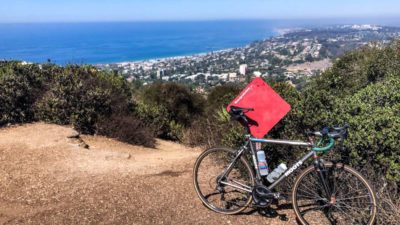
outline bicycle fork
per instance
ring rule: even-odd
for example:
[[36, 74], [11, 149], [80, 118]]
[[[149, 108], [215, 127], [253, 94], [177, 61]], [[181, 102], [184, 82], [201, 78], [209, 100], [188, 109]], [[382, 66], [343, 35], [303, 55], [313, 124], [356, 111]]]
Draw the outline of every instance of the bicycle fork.
[[[336, 191], [336, 174], [333, 174], [333, 178], [332, 182], [329, 182], [330, 175], [321, 159], [315, 154], [314, 156], [315, 160], [314, 165], [316, 169], [318, 172], [318, 176], [319, 180], [322, 185], [322, 186], [327, 198], [327, 201], [331, 204], [335, 204], [336, 202], [336, 196], [334, 196]], [[335, 170], [333, 170], [333, 173], [335, 173]]]

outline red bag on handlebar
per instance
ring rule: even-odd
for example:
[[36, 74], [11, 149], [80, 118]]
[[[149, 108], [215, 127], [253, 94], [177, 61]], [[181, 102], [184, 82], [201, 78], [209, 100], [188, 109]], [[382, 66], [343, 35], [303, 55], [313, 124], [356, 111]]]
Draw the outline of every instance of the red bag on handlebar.
[[250, 130], [252, 135], [257, 138], [262, 138], [290, 111], [291, 107], [287, 102], [283, 99], [261, 78], [256, 78], [251, 82], [250, 82], [242, 92], [229, 104], [227, 108], [228, 112], [230, 111], [230, 107], [234, 106], [246, 108], [253, 108], [255, 111], [250, 111], [246, 113], [246, 116], [255, 121], [258, 124], [250, 126]]

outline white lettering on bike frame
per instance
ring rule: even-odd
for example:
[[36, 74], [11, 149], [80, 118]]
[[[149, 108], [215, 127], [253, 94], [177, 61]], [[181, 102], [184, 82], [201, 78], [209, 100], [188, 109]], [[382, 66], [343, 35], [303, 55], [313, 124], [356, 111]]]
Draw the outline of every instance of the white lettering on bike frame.
[[257, 160], [255, 155], [253, 154], [252, 156], [255, 167], [256, 171], [258, 169], [258, 165]]
[[285, 173], [284, 175], [287, 177], [288, 176], [301, 166], [303, 162], [301, 161], [298, 162], [294, 165], [286, 172]]

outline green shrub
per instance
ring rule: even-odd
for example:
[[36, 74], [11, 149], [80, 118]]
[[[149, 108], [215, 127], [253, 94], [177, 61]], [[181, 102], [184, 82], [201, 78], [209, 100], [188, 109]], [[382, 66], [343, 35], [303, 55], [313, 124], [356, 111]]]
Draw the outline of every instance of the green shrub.
[[135, 109], [135, 115], [148, 127], [153, 130], [153, 133], [157, 136], [162, 136], [162, 134], [167, 132], [165, 130], [169, 121], [169, 116], [167, 111], [164, 106], [153, 104], [147, 104], [141, 101], [138, 101], [136, 106]]
[[17, 75], [10, 73], [12, 74], [3, 74], [0, 78], [0, 87], [1, 85], [0, 94], [0, 125], [8, 123], [16, 123], [29, 122], [33, 120], [34, 114], [32, 108], [32, 106], [35, 100], [33, 96], [30, 93], [32, 92], [32, 88], [29, 83], [25, 76], [21, 75]]
[[[79, 132], [90, 134], [98, 133], [101, 127], [101, 133], [130, 143], [154, 146], [153, 134], [140, 122], [133, 116], [134, 106], [132, 95], [132, 87], [121, 75], [101, 72], [91, 66], [78, 66], [72, 65], [65, 67], [60, 67], [50, 64], [39, 65], [35, 64], [25, 65], [19, 62], [0, 62], [0, 113], [0, 126], [9, 123], [23, 123], [38, 120], [59, 124], [72, 124]], [[116, 114], [123, 119], [117, 121]], [[121, 120], [125, 123], [127, 127], [123, 128]], [[115, 129], [118, 124], [120, 130]], [[111, 129], [106, 131], [108, 125]], [[108, 120], [105, 118], [113, 118]]]
[[242, 86], [235, 84], [225, 84], [227, 85], [218, 86], [213, 88], [208, 95], [207, 100], [207, 111], [210, 112], [220, 110], [221, 107], [227, 107], [230, 102], [239, 94], [244, 86]]
[[322, 126], [343, 124], [347, 121], [351, 126], [349, 139], [346, 144], [348, 148], [352, 165], [359, 168], [368, 167], [386, 175], [388, 179], [400, 182], [399, 153], [397, 149], [400, 144], [399, 136], [397, 131], [399, 127], [399, 97], [398, 93], [400, 77], [400, 60], [399, 42], [384, 48], [366, 47], [349, 53], [335, 62], [332, 68], [319, 77], [312, 80], [303, 91], [298, 107], [304, 112], [300, 126], [293, 128], [299, 132], [305, 129], [318, 129]]
[[135, 114], [153, 133], [153, 135], [164, 139], [173, 140], [181, 140], [183, 133], [184, 127], [180, 124], [171, 119], [170, 113], [168, 111], [165, 107], [161, 105], [151, 104], [152, 103], [147, 104], [139, 101], [135, 109]]
[[312, 82], [307, 85], [306, 89], [315, 91], [324, 90], [337, 97], [342, 97], [346, 95], [352, 94], [372, 83], [381, 81], [391, 74], [400, 74], [400, 41], [398, 41], [385, 48], [373, 47], [369, 47], [367, 46], [347, 53], [338, 59], [331, 68], [318, 77], [314, 78]]
[[351, 153], [353, 165], [362, 167], [366, 165], [372, 166], [374, 170], [381, 171], [385, 173], [387, 179], [400, 182], [400, 151], [399, 147], [400, 141], [400, 109], [400, 76], [392, 77], [382, 82], [372, 84], [354, 94], [339, 101], [338, 105], [344, 106], [337, 110], [341, 117], [337, 120], [346, 121], [350, 124], [351, 130], [351, 135], [346, 145], [349, 149]]
[[110, 116], [114, 113], [123, 114], [129, 113], [130, 108], [132, 105], [129, 89], [122, 79], [115, 75], [101, 73], [91, 67], [83, 67], [69, 66], [62, 73], [55, 77], [51, 88], [41, 100], [37, 103], [36, 108], [37, 112], [36, 115], [39, 120], [60, 124], [73, 124], [76, 129], [83, 133], [92, 134], [96, 133], [96, 124], [99, 118]]
[[231, 84], [227, 84], [222, 86], [218, 86], [211, 89], [207, 97], [206, 105], [205, 109], [204, 116], [199, 117], [194, 121], [192, 126], [187, 130], [185, 131], [184, 142], [190, 145], [212, 146], [219, 145], [223, 145], [231, 147], [235, 147], [243, 141], [243, 136], [244, 128], [237, 123], [230, 121], [230, 118], [226, 111], [226, 106], [241, 92], [241, 86]]
[[191, 123], [194, 117], [202, 115], [204, 108], [204, 101], [203, 97], [197, 94], [193, 93], [186, 87], [182, 85], [174, 83], [158, 83], [148, 86], [144, 91], [142, 99], [144, 103], [149, 104], [155, 104], [164, 107], [167, 111], [171, 119], [185, 126], [190, 126]]
[[173, 140], [181, 140], [183, 137], [185, 129], [189, 128], [196, 119], [203, 115], [205, 102], [202, 96], [191, 92], [188, 88], [182, 85], [173, 83], [157, 83], [145, 88], [140, 97], [140, 100], [136, 109], [136, 115], [140, 118], [155, 131], [156, 135], [161, 138]]
[[167, 131], [166, 136], [168, 139], [181, 141], [183, 137], [184, 133], [184, 126], [178, 123], [173, 120], [168, 123], [168, 127]]
[[49, 79], [50, 75], [46, 72], [48, 68], [53, 68], [53, 65], [43, 65], [44, 69], [40, 69], [38, 65], [24, 65], [19, 62], [0, 62], [0, 126], [9, 123], [15, 123], [32, 122], [34, 119], [34, 111], [33, 106], [36, 101], [43, 95], [46, 90], [46, 83]]
[[98, 134], [117, 139], [117, 140], [132, 144], [136, 144], [141, 145], [148, 147], [155, 147], [155, 140], [153, 137], [152, 133], [141, 121], [134, 117], [123, 115], [114, 115], [110, 118], [101, 118], [97, 124], [97, 132]]

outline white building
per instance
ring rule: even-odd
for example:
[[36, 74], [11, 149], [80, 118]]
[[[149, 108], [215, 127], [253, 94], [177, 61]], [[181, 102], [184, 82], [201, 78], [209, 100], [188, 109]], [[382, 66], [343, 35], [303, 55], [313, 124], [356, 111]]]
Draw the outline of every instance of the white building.
[[261, 72], [257, 71], [256, 71], [252, 74], [256, 77], [259, 77], [263, 74]]
[[238, 77], [237, 78], [237, 73], [229, 73], [228, 76], [229, 77], [228, 80], [231, 81], [236, 81]]
[[244, 64], [240, 65], [239, 69], [239, 73], [242, 75], [246, 75], [247, 65], [248, 64]]
[[219, 75], [218, 76], [220, 80], [227, 81], [229, 76], [229, 74], [227, 73], [223, 73]]
[[162, 79], [163, 76], [165, 76], [165, 71], [161, 69], [160, 68], [157, 72], [157, 79]]

